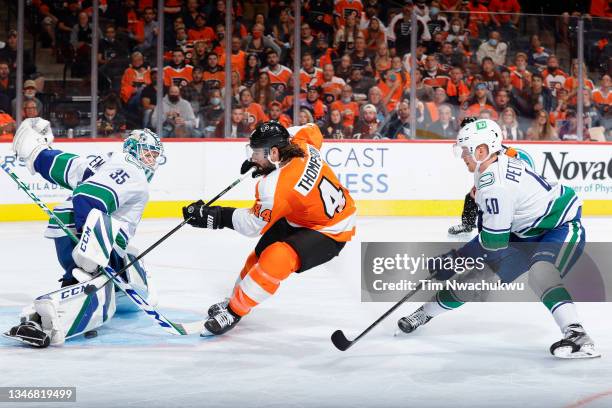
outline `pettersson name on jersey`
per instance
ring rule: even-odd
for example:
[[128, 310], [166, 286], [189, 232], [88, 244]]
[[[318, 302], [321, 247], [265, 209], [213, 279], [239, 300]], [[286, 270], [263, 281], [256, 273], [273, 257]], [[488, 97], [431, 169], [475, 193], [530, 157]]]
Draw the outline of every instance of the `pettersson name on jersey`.
[[308, 145], [308, 151], [309, 155], [308, 159], [308, 163], [303, 172], [298, 182], [293, 188], [303, 196], [305, 196], [314, 188], [316, 180], [318, 179], [322, 168], [322, 161], [320, 153], [317, 149], [310, 145]]

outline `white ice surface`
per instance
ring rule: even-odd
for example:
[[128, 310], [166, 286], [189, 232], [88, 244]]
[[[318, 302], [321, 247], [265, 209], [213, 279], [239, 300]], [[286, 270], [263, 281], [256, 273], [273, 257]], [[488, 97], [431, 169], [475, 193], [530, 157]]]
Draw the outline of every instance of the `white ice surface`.
[[[578, 304], [578, 311], [604, 358], [585, 361], [563, 361], [552, 359], [547, 348], [561, 336], [547, 310], [541, 304], [470, 304], [439, 317], [410, 336], [393, 338], [397, 319], [415, 309], [417, 304], [407, 304], [346, 352], [335, 350], [328, 337], [339, 327], [352, 339], [392, 305], [388, 303], [360, 303], [359, 241], [446, 241], [446, 230], [455, 218], [360, 218], [357, 237], [333, 262], [284, 281], [276, 295], [260, 306], [227, 335], [211, 339], [169, 336], [140, 314], [120, 315], [100, 330], [97, 339], [74, 339], [60, 348], [33, 350], [0, 338], [0, 386], [77, 386], [77, 401], [63, 406], [102, 407], [318, 407], [341, 406], [364, 407], [572, 407], [612, 407], [612, 304]], [[146, 257], [148, 270], [153, 271], [162, 310], [175, 319], [191, 320], [202, 316], [207, 307], [227, 295], [249, 251], [256, 242], [230, 230], [212, 231], [185, 227]], [[35, 297], [56, 288], [61, 271], [57, 263], [52, 242], [42, 237], [43, 223], [0, 223], [0, 329], [5, 330], [17, 322], [18, 311]], [[143, 249], [177, 224], [178, 220], [144, 220], [134, 242]], [[612, 219], [593, 218], [584, 220], [590, 241], [607, 241], [612, 230]], [[63, 405], [45, 403], [43, 407]]]

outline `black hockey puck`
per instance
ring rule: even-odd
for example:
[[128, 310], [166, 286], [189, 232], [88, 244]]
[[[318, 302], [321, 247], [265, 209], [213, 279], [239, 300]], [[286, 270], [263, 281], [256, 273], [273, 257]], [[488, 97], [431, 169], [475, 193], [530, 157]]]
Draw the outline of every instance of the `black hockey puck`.
[[94, 338], [98, 336], [98, 332], [96, 330], [92, 330], [84, 333], [84, 337], [88, 339]]

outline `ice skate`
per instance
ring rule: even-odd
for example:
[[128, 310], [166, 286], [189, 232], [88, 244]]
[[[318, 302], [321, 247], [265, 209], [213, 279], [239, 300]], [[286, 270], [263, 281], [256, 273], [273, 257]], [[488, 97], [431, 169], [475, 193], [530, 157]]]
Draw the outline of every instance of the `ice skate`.
[[202, 337], [206, 337], [223, 334], [232, 329], [240, 321], [241, 317], [237, 315], [228, 307], [228, 308], [222, 310], [214, 316], [209, 318], [204, 324], [204, 328], [200, 335]]
[[407, 334], [412, 332], [418, 328], [418, 327], [423, 325], [430, 321], [432, 317], [426, 314], [422, 306], [414, 312], [408, 316], [402, 318], [398, 320], [398, 326], [400, 330], [396, 332], [396, 335], [403, 334]]
[[571, 324], [564, 329], [564, 338], [550, 346], [550, 351], [555, 357], [567, 359], [586, 358], [594, 358], [602, 356], [594, 348], [594, 342], [586, 333], [583, 327], [579, 324]]

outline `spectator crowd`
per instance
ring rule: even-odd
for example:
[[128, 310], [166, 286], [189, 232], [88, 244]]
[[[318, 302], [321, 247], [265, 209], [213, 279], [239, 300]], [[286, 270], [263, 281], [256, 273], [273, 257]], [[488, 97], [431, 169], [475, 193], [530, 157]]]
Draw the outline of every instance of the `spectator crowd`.
[[[71, 77], [89, 78], [93, 38], [98, 38], [99, 111], [97, 136], [118, 136], [128, 128], [150, 127], [165, 137], [247, 137], [260, 121], [275, 119], [287, 126], [293, 124], [293, 108], [299, 106], [298, 124], [317, 123], [329, 139], [373, 139], [454, 138], [464, 116], [488, 117], [499, 123], [507, 140], [575, 140], [578, 136], [578, 83], [583, 82], [584, 139], [601, 140], [610, 134], [612, 126], [610, 107], [612, 100], [608, 36], [612, 13], [607, 1], [591, 0], [585, 10], [569, 10], [547, 26], [546, 21], [534, 16], [538, 30], [529, 30], [522, 0], [303, 0], [300, 21], [295, 20], [292, 1], [233, 1], [229, 11], [224, 0], [166, 0], [162, 14], [156, 8], [157, 0], [100, 0], [99, 33], [93, 34], [91, 1], [83, 0], [33, 0], [29, 12], [36, 14], [41, 46], [53, 48], [69, 67]], [[6, 114], [15, 114], [14, 53], [17, 32], [10, 31], [5, 47], [0, 50], [0, 108]], [[36, 68], [26, 51], [23, 115], [44, 111], [37, 97]], [[586, 19], [585, 63], [575, 59], [575, 15]], [[163, 72], [155, 69], [160, 13], [164, 17]], [[300, 42], [299, 72], [294, 72], [293, 49]], [[224, 111], [231, 110], [231, 134], [225, 134]], [[159, 74], [163, 80], [163, 99], [158, 102], [156, 85]], [[416, 66], [412, 70], [411, 39], [416, 36]], [[299, 76], [299, 98], [294, 101], [293, 76]], [[226, 32], [225, 13], [232, 13], [232, 31]], [[231, 94], [231, 106], [224, 105], [227, 80]], [[415, 108], [411, 109], [410, 87], [415, 88]], [[231, 78], [225, 78], [225, 65], [230, 63]], [[415, 112], [416, 129], [411, 127], [411, 112]], [[294, 37], [294, 25], [299, 24], [299, 38]], [[231, 39], [231, 49], [225, 50], [228, 35]], [[577, 78], [581, 62], [583, 78]], [[416, 27], [412, 23], [413, 11], [416, 15]], [[162, 128], [156, 129], [161, 114]], [[0, 129], [5, 121], [0, 113]], [[563, 57], [556, 52], [567, 49]]]

